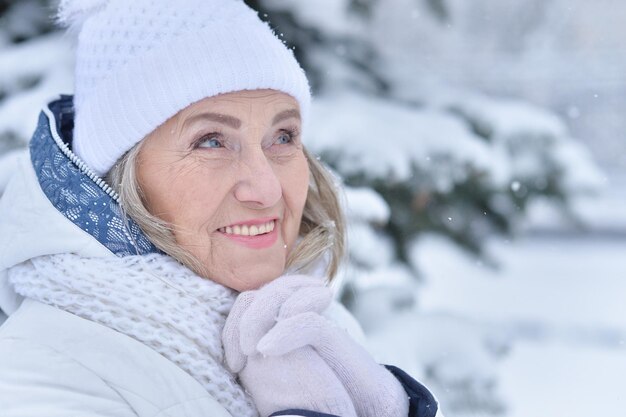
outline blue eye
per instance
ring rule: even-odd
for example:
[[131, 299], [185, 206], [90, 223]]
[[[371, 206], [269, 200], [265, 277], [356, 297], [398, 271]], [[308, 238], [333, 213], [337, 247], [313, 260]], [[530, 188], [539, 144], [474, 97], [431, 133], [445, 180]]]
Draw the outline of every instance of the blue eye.
[[197, 147], [202, 148], [219, 148], [223, 147], [223, 146], [220, 140], [215, 136], [209, 136], [203, 138], [198, 141]]
[[291, 134], [286, 132], [283, 132], [277, 139], [275, 143], [278, 144], [285, 144], [289, 143], [293, 141], [293, 138]]

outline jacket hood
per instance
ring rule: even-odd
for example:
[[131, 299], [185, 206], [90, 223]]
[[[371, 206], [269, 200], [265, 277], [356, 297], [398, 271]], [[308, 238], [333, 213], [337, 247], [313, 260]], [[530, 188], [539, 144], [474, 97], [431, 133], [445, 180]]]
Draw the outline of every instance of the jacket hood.
[[50, 102], [41, 112], [36, 129], [30, 142], [29, 151], [20, 157], [17, 166], [0, 200], [0, 309], [10, 314], [19, 306], [21, 299], [12, 290], [6, 280], [6, 270], [19, 263], [38, 256], [60, 253], [73, 253], [88, 257], [123, 256], [158, 252], [157, 248], [148, 240], [136, 223], [124, 217], [119, 206], [117, 194], [100, 178], [91, 171], [71, 150], [73, 119], [72, 97], [64, 95]]

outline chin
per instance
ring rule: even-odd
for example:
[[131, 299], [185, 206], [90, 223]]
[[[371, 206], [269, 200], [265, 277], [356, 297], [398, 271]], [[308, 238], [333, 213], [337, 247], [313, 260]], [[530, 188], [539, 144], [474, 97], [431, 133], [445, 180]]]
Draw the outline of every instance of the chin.
[[285, 263], [269, 263], [266, 261], [256, 265], [245, 265], [245, 271], [243, 266], [233, 268], [229, 274], [225, 276], [220, 283], [236, 291], [240, 292], [257, 289], [267, 283], [281, 276], [284, 272]]

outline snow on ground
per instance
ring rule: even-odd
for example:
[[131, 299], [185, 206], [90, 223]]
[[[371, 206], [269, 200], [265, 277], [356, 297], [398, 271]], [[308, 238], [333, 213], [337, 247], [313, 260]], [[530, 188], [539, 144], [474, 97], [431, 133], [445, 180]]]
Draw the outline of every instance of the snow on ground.
[[603, 327], [626, 330], [626, 304], [623, 297], [626, 292], [626, 240], [605, 240], [592, 238], [546, 239], [526, 238], [514, 243], [506, 240], [493, 240], [487, 244], [487, 248], [501, 264], [501, 271], [492, 270], [448, 244], [444, 239], [431, 237], [418, 242], [413, 251], [414, 259], [421, 268], [428, 281], [420, 296], [421, 308], [426, 311], [445, 311], [480, 320], [492, 322], [532, 322], [563, 326]]
[[[419, 291], [419, 309], [423, 317], [450, 316], [448, 323], [438, 319], [439, 328], [427, 333], [432, 340], [457, 331], [453, 318], [462, 324], [470, 347], [451, 346], [449, 352], [477, 363], [476, 371], [485, 382], [495, 382], [503, 408], [496, 412], [508, 417], [548, 417], [557, 416], [580, 417], [591, 415], [614, 417], [622, 416], [626, 407], [626, 397], [622, 392], [626, 382], [626, 260], [626, 239], [595, 236], [534, 237], [530, 235], [516, 241], [494, 240], [487, 243], [487, 247], [502, 264], [496, 272], [463, 253], [448, 242], [438, 237], [426, 237], [415, 244], [412, 254], [424, 274], [426, 282]], [[501, 354], [494, 356], [489, 364], [478, 353], [476, 339], [482, 333], [503, 341]], [[464, 414], [459, 407], [447, 416], [486, 415], [484, 410]], [[459, 369], [457, 379], [465, 372], [466, 364]], [[419, 343], [433, 343], [423, 336]], [[443, 382], [455, 381], [449, 375]], [[439, 393], [445, 397], [447, 389]], [[421, 354], [429, 355], [423, 348]]]
[[500, 381], [507, 405], [506, 417], [553, 417], [557, 416], [580, 417], [592, 416], [619, 417], [624, 415], [626, 408], [626, 397], [623, 392], [626, 381], [626, 352], [622, 349], [599, 349], [586, 346], [573, 346], [556, 343], [539, 344], [531, 343], [519, 343], [499, 368]]

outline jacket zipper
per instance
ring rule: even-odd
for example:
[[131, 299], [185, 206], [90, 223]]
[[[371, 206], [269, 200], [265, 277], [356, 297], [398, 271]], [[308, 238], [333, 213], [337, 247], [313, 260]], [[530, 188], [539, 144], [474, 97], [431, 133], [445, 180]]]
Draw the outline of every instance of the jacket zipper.
[[120, 203], [118, 193], [109, 186], [106, 181], [96, 174], [92, 169], [88, 167], [86, 163], [79, 158], [60, 137], [57, 131], [56, 120], [50, 109], [46, 106], [44, 106], [43, 111], [48, 119], [52, 136], [57, 145], [63, 153], [82, 173], [86, 175], [100, 188], [108, 195], [118, 203]]

